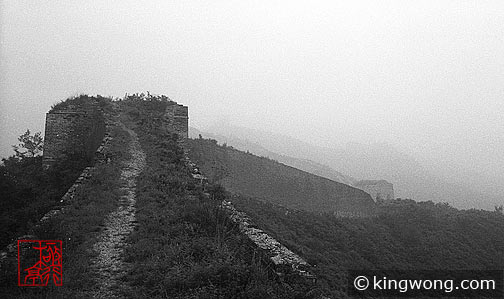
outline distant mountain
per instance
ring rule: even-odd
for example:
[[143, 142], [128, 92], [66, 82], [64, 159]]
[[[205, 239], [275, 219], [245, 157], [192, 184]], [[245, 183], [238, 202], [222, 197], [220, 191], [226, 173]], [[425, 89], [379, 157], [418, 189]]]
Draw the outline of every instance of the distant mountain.
[[187, 143], [191, 160], [195, 162], [211, 180], [222, 184], [231, 192], [254, 197], [292, 209], [318, 212], [335, 213], [343, 215], [369, 215], [375, 213], [376, 206], [370, 195], [359, 189], [306, 172], [263, 157], [259, 157], [227, 146], [219, 146], [215, 140], [209, 139], [190, 139]]
[[[233, 145], [234, 140], [248, 140], [249, 144], [257, 144], [268, 152], [272, 152], [282, 156], [288, 156], [298, 159], [309, 159], [320, 165], [325, 165], [347, 175], [347, 182], [352, 181], [348, 176], [358, 179], [384, 179], [394, 184], [396, 197], [409, 198], [421, 201], [447, 202], [459, 208], [480, 208], [492, 210], [495, 205], [502, 203], [502, 199], [496, 196], [487, 195], [481, 190], [475, 189], [469, 181], [464, 184], [456, 184], [448, 183], [446, 179], [427, 170], [412, 157], [398, 150], [389, 144], [382, 143], [367, 145], [356, 143], [352, 143], [336, 148], [326, 148], [313, 145], [288, 136], [224, 124], [218, 124], [204, 129], [218, 135], [224, 136], [228, 140], [228, 144]], [[320, 176], [329, 177], [324, 172], [319, 172]]]
[[411, 198], [420, 201], [424, 201], [431, 200], [435, 202], [447, 202], [458, 208], [480, 208], [493, 210], [494, 206], [499, 203], [498, 197], [492, 197], [473, 189], [470, 181], [463, 185], [450, 183], [445, 179], [427, 170], [412, 157], [399, 151], [389, 144], [383, 143], [379, 144], [365, 145], [355, 143], [351, 143], [345, 147], [333, 152], [330, 158], [330, 165], [337, 164], [341, 170], [351, 174], [365, 179], [372, 178], [383, 178], [393, 183], [396, 197]]

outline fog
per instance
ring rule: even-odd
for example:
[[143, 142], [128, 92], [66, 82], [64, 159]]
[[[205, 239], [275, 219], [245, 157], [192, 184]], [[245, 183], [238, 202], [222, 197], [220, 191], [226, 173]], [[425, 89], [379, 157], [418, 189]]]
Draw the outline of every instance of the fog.
[[495, 195], [504, 192], [504, 64], [504, 1], [326, 1], [148, 1], [13, 1], [1, 1], [0, 64], [0, 157], [12, 154], [11, 146], [26, 129], [43, 132], [45, 115], [53, 103], [82, 93], [121, 97], [126, 93], [145, 92], [165, 94], [174, 100], [189, 106], [191, 127], [207, 128], [217, 122], [282, 134], [319, 146], [334, 147], [353, 142], [368, 144], [385, 142], [415, 158], [419, 163], [454, 182], [466, 182]]

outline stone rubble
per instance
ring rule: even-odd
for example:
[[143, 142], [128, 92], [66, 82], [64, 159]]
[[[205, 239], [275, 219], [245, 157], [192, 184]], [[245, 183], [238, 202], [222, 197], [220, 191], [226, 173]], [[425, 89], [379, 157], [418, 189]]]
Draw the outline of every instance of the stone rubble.
[[294, 274], [313, 283], [316, 281], [316, 277], [308, 270], [310, 266], [306, 261], [283, 245], [265, 232], [257, 227], [257, 226], [246, 213], [237, 210], [230, 201], [223, 200], [221, 206], [227, 213], [230, 219], [235, 223], [236, 223], [241, 233], [248, 237], [262, 252], [274, 266], [277, 275], [282, 278], [283, 277]]

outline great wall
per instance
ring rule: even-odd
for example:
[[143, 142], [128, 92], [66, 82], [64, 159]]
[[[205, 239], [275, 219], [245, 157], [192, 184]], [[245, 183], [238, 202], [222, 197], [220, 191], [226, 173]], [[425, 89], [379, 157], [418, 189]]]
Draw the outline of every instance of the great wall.
[[[242, 234], [246, 236], [257, 252], [261, 255], [263, 260], [280, 280], [287, 283], [294, 280], [302, 280], [311, 284], [315, 284], [316, 278], [309, 270], [310, 265], [300, 257], [262, 230], [258, 228], [246, 213], [238, 211], [233, 205], [231, 201], [223, 200], [221, 206], [226, 212], [228, 216], [237, 226]], [[164, 121], [166, 129], [171, 132], [177, 133], [181, 138], [179, 142], [182, 147], [184, 146], [184, 141], [188, 136], [188, 107], [178, 104], [174, 102], [170, 102], [167, 107]], [[186, 164], [189, 168], [196, 182], [203, 185], [209, 181], [200, 171], [197, 165], [191, 161], [186, 151], [185, 158]]]
[[[45, 143], [43, 158], [43, 166], [46, 170], [59, 160], [74, 154], [81, 155], [93, 160], [94, 166], [86, 167], [78, 178], [61, 199], [58, 205], [43, 216], [35, 227], [39, 227], [45, 222], [65, 210], [65, 206], [72, 202], [77, 191], [89, 180], [96, 165], [110, 161], [109, 146], [112, 140], [111, 131], [114, 126], [125, 126], [119, 120], [119, 111], [117, 103], [113, 103], [113, 113], [103, 111], [95, 99], [90, 97], [80, 104], [64, 104], [56, 106], [46, 114]], [[91, 295], [96, 298], [112, 298], [121, 297], [114, 291], [118, 286], [120, 273], [124, 267], [121, 255], [124, 244], [134, 222], [135, 201], [134, 196], [134, 178], [141, 170], [145, 159], [138, 144], [132, 156], [141, 157], [130, 161], [136, 165], [126, 165], [123, 171], [127, 194], [116, 212], [110, 214], [99, 242], [93, 247], [99, 256], [91, 261], [97, 278], [97, 287]], [[311, 266], [304, 260], [258, 227], [246, 214], [237, 210], [230, 201], [223, 200], [220, 206], [243, 235], [249, 239], [252, 248], [275, 277], [286, 286], [291, 282], [301, 282], [307, 285], [314, 285], [317, 277], [309, 271]], [[170, 100], [162, 120], [164, 130], [180, 135], [179, 144], [183, 147], [184, 141], [188, 136], [188, 107]], [[196, 164], [191, 161], [185, 151], [185, 162], [196, 183], [201, 185], [204, 190], [208, 180], [199, 170]], [[0, 252], [0, 270], [7, 260], [14, 260], [17, 249], [16, 241], [7, 246], [6, 250]], [[32, 230], [29, 234], [18, 237], [16, 240], [37, 239]], [[129, 175], [124, 173], [134, 171]], [[195, 198], [195, 194], [189, 196]], [[209, 196], [208, 192], [203, 195]]]
[[[17, 238], [17, 240], [37, 239], [33, 232], [57, 214], [64, 212], [65, 208], [74, 201], [79, 189], [89, 181], [97, 165], [110, 162], [113, 155], [110, 150], [113, 129], [119, 127], [130, 135], [129, 149], [132, 157], [121, 171], [122, 190], [126, 194], [121, 197], [119, 207], [108, 215], [97, 242], [93, 247], [97, 257], [91, 260], [90, 268], [95, 272], [96, 285], [89, 295], [95, 298], [117, 298], [121, 297], [117, 290], [128, 286], [122, 286], [120, 277], [125, 274], [128, 264], [123, 257], [123, 250], [127, 244], [127, 240], [135, 225], [135, 179], [141, 172], [146, 159], [134, 132], [120, 121], [121, 108], [119, 102], [111, 102], [113, 109], [103, 110], [97, 98], [84, 96], [80, 102], [67, 101], [56, 105], [46, 114], [45, 143], [42, 162], [44, 169], [49, 169], [57, 162], [71, 155], [78, 155], [90, 160], [92, 165], [84, 169], [81, 174], [53, 209], [44, 215], [30, 232]], [[236, 209], [231, 198], [223, 200], [219, 205], [240, 233], [248, 239], [249, 243], [248, 247], [278, 281], [287, 286], [291, 283], [299, 283], [314, 287], [318, 279], [310, 270], [312, 266], [263, 230], [245, 213]], [[178, 142], [180, 147], [184, 149], [184, 158], [185, 164], [195, 183], [203, 192], [203, 196], [210, 198], [210, 194], [205, 191], [209, 181], [196, 164], [190, 160], [186, 142], [189, 130], [188, 121], [188, 107], [165, 98], [167, 102], [164, 116], [156, 121], [162, 129], [179, 136]], [[370, 194], [373, 200], [378, 203], [382, 201], [394, 198], [393, 185], [385, 181], [373, 181], [367, 180], [358, 182], [353, 186]], [[12, 242], [4, 251], [0, 252], [0, 269], [8, 260], [12, 261], [16, 258], [17, 242]], [[368, 217], [367, 212], [342, 211], [332, 213], [337, 217]], [[193, 190], [187, 190], [188, 197], [196, 200], [198, 196]], [[145, 95], [134, 95], [141, 98]]]

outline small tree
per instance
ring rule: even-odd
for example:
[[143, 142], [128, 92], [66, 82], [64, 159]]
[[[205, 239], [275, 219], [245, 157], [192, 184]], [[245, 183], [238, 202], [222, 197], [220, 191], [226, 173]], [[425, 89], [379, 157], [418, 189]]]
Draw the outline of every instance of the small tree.
[[42, 154], [43, 146], [43, 139], [40, 132], [36, 133], [32, 136], [28, 128], [25, 133], [18, 137], [19, 144], [13, 146], [15, 152], [15, 156], [18, 158], [34, 157], [38, 156]]

